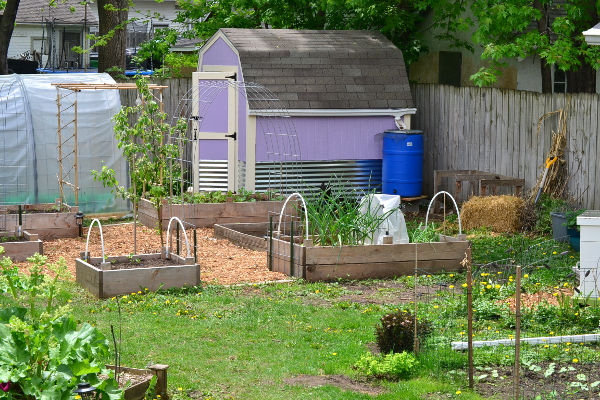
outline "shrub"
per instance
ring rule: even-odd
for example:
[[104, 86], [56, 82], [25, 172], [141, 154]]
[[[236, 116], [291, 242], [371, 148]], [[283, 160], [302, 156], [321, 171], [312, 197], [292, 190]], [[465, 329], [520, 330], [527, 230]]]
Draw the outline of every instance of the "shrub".
[[382, 378], [391, 378], [408, 377], [410, 374], [418, 364], [418, 362], [412, 354], [404, 352], [400, 353], [392, 353], [381, 356], [373, 356], [369, 351], [367, 354], [362, 356], [353, 366], [361, 373], [369, 377]]
[[[79, 382], [88, 382], [97, 387], [96, 394], [107, 400], [121, 400], [124, 396], [113, 377], [101, 381], [99, 374], [113, 376], [104, 366], [103, 362], [109, 353], [108, 340], [94, 327], [84, 322], [78, 330], [77, 324], [68, 307], [56, 305], [56, 296], [61, 294], [63, 284], [58, 278], [66, 278], [68, 274], [66, 263], [62, 257], [55, 265], [46, 265], [47, 257], [37, 254], [27, 260], [33, 264], [28, 275], [19, 273], [10, 259], [5, 257], [0, 262], [1, 271], [0, 278], [2, 291], [10, 295], [3, 297], [3, 302], [12, 302], [16, 306], [0, 308], [0, 382], [5, 383], [0, 395], [0, 400], [23, 399], [30, 400], [73, 399], [72, 391]], [[54, 277], [44, 274], [44, 266], [53, 273]], [[0, 254], [5, 252], [0, 245]]]
[[[380, 321], [382, 323], [376, 327], [376, 338], [379, 349], [383, 353], [399, 353], [404, 351], [411, 352], [414, 350], [414, 330], [415, 326], [413, 313], [406, 311], [399, 311], [383, 316]], [[420, 340], [423, 340], [430, 335], [432, 331], [432, 327], [429, 321], [422, 319], [418, 319], [417, 324], [417, 333]]]

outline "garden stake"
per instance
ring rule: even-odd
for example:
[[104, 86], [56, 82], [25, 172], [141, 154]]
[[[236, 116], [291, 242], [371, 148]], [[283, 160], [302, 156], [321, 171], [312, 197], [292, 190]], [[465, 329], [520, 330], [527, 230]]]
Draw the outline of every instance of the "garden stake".
[[273, 269], [272, 263], [273, 263], [272, 251], [273, 245], [273, 216], [270, 216], [269, 237], [269, 245], [268, 262], [268, 266], [270, 271], [274, 270]]
[[290, 245], [290, 276], [294, 277], [294, 226], [293, 219], [291, 220]]
[[473, 389], [474, 383], [473, 353], [472, 318], [472, 275], [471, 264], [467, 262], [467, 298], [468, 320], [468, 358], [469, 380], [469, 387]]
[[18, 234], [20, 238], [22, 235], [22, 207], [20, 204], [18, 207], [18, 212], [19, 216], [18, 221]]
[[197, 263], [197, 232], [195, 228], [194, 231], [194, 262]]
[[519, 381], [520, 347], [520, 334], [521, 312], [521, 306], [520, 302], [521, 298], [521, 266], [516, 266], [516, 288], [515, 301], [516, 321], [515, 344], [515, 362], [514, 373], [515, 379], [514, 384], [515, 396], [515, 400], [519, 400]]
[[111, 332], [112, 334], [115, 351], [115, 376], [117, 383], [118, 386], [119, 382], [119, 376], [117, 371], [118, 359], [118, 354], [116, 340], [115, 336], [114, 331], [113, 325], [111, 323]]
[[176, 254], [179, 255], [179, 224], [176, 224]]

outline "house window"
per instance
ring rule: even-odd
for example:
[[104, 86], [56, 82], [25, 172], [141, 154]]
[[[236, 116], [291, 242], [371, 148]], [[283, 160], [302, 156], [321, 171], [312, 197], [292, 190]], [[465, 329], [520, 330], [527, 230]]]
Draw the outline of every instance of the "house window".
[[462, 56], [462, 52], [439, 51], [439, 84], [445, 84], [460, 87], [461, 85], [461, 76]]
[[553, 85], [554, 93], [566, 93], [566, 75], [565, 71], [561, 70], [555, 63], [554, 68], [554, 83]]

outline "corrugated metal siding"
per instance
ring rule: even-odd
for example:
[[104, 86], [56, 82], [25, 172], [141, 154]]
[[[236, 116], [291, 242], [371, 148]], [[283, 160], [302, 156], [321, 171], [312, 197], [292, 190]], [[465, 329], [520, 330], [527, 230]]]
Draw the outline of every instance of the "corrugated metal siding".
[[[368, 191], [380, 189], [382, 160], [336, 160], [334, 161], [312, 161], [279, 163], [273, 162], [262, 162], [256, 163], [256, 177], [255, 190], [262, 192], [271, 189], [288, 194], [296, 191], [306, 192], [318, 187], [323, 183], [334, 181], [348, 182], [358, 191]], [[200, 165], [200, 191], [211, 191], [216, 190], [227, 191], [227, 161], [219, 161], [201, 160]], [[240, 186], [246, 186], [246, 162], [239, 162], [238, 169]]]
[[[272, 188], [283, 193], [306, 192], [330, 181], [336, 181], [349, 182], [356, 190], [369, 191], [378, 188], [381, 184], [381, 160], [336, 160], [332, 161], [310, 161], [282, 163], [280, 168], [280, 163], [262, 162], [256, 164], [256, 190], [263, 191]], [[284, 177], [285, 185], [281, 185], [281, 177]]]
[[200, 172], [199, 177], [199, 191], [220, 191], [227, 192], [228, 184], [227, 180], [228, 176], [228, 169], [227, 160], [201, 160], [199, 168]]

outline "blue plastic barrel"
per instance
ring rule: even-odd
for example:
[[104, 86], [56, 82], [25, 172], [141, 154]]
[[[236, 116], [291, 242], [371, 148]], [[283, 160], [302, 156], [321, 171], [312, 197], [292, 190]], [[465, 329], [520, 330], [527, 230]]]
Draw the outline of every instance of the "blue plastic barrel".
[[423, 157], [424, 151], [422, 131], [412, 130], [390, 130], [384, 132], [383, 139], [382, 184], [382, 194], [388, 194], [399, 195], [402, 197], [416, 197], [422, 195], [423, 171]]

